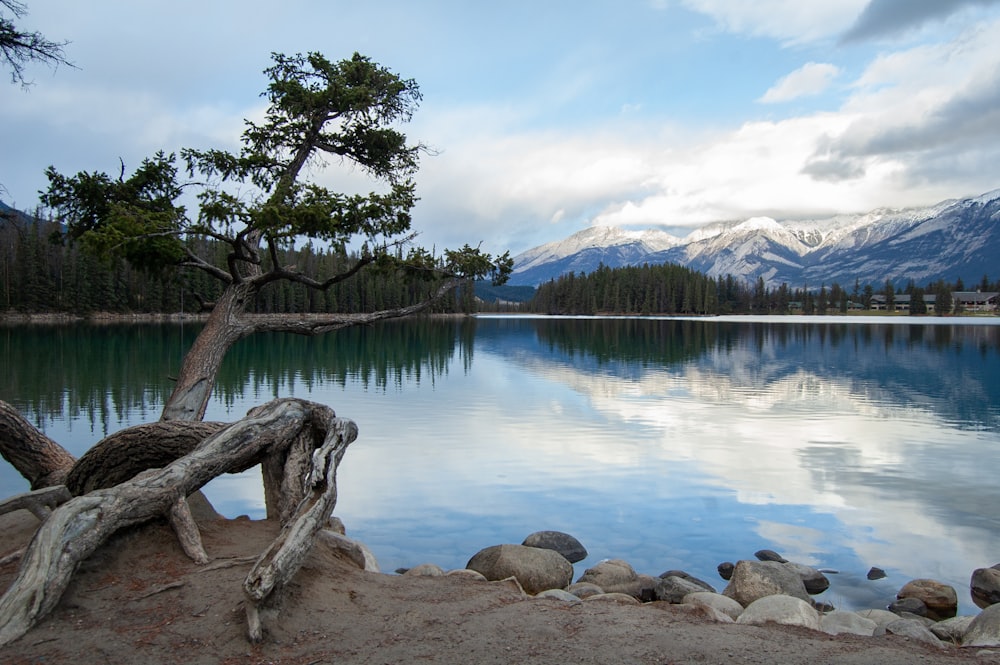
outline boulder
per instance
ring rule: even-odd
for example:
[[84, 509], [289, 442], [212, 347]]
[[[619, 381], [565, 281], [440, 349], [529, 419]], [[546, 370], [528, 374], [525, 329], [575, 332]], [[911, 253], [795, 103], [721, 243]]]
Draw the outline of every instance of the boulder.
[[464, 577], [478, 581], [487, 581], [485, 577], [480, 573], [476, 571], [466, 568], [462, 569], [456, 569], [446, 572], [446, 576]]
[[535, 596], [536, 599], [541, 599], [548, 598], [570, 603], [578, 603], [583, 601], [580, 598], [573, 594], [561, 589], [550, 589], [540, 593]]
[[945, 645], [925, 625], [918, 620], [904, 618], [900, 618], [895, 621], [890, 623], [883, 627], [876, 629], [875, 635], [889, 634], [896, 635], [921, 642], [933, 646], [944, 649]]
[[678, 577], [695, 584], [701, 587], [705, 591], [715, 593], [716, 589], [711, 584], [691, 575], [684, 571], [678, 570], [669, 570], [659, 575], [659, 578], [665, 578], [673, 576]]
[[786, 625], [801, 626], [815, 630], [820, 630], [820, 615], [807, 600], [786, 595], [770, 595], [759, 599], [749, 604], [736, 620], [738, 624], [760, 625], [771, 623]]
[[621, 559], [613, 559], [601, 562], [585, 571], [577, 581], [594, 584], [601, 588], [605, 593], [625, 593], [637, 598], [641, 595], [641, 585], [639, 577], [631, 565]]
[[668, 576], [658, 580], [655, 589], [655, 596], [657, 600], [664, 601], [675, 604], [683, 603], [686, 595], [698, 592], [704, 592], [708, 591], [704, 587], [686, 579], [678, 576]]
[[932, 624], [929, 628], [933, 634], [941, 640], [945, 642], [958, 645], [962, 643], [974, 618], [971, 616], [959, 616]]
[[925, 616], [936, 621], [956, 617], [958, 606], [957, 591], [952, 587], [932, 579], [917, 579], [909, 582], [897, 593], [897, 599], [916, 598], [922, 601], [927, 609]]
[[615, 593], [606, 593], [594, 595], [583, 599], [584, 602], [603, 602], [624, 605], [637, 605], [642, 603], [633, 596], [625, 593]]
[[549, 589], [564, 588], [572, 582], [573, 566], [560, 554], [552, 550], [516, 545], [505, 544], [485, 548], [472, 557], [466, 567], [480, 573], [490, 581], [502, 580], [508, 577], [515, 577], [525, 591], [532, 595]]
[[821, 593], [829, 588], [830, 584], [829, 579], [821, 572], [815, 568], [806, 565], [793, 562], [789, 562], [784, 565], [793, 571], [800, 577], [807, 592], [813, 595]]
[[444, 576], [445, 573], [443, 569], [435, 564], [431, 563], [425, 563], [408, 569], [402, 574], [405, 576], [418, 577], [433, 577]]
[[689, 604], [709, 607], [728, 616], [733, 620], [737, 619], [744, 609], [743, 606], [731, 598], [715, 592], [700, 591], [689, 594], [683, 598], [683, 604]]
[[980, 608], [986, 608], [993, 604], [1000, 603], [1000, 563], [990, 568], [984, 568], [976, 569], [971, 575], [970, 590], [973, 602]]
[[806, 601], [810, 600], [800, 577], [792, 570], [779, 562], [742, 560], [736, 564], [732, 577], [723, 594], [735, 600], [745, 607], [757, 600], [764, 597], [777, 594], [790, 596]]
[[878, 627], [877, 623], [871, 619], [865, 618], [854, 612], [842, 611], [835, 611], [822, 616], [820, 620], [820, 628], [823, 632], [833, 635], [842, 633], [860, 635], [869, 637], [873, 635]]
[[888, 610], [898, 615], [907, 614], [922, 617], [926, 617], [928, 612], [926, 605], [921, 599], [914, 597], [909, 597], [896, 600], [888, 606]]
[[988, 607], [972, 620], [962, 642], [962, 647], [1000, 647], [1000, 603]]
[[781, 563], [786, 563], [789, 561], [775, 551], [768, 549], [763, 549], [755, 552], [755, 557], [761, 561], [771, 561]]
[[730, 580], [734, 571], [735, 565], [731, 562], [724, 562], [717, 565], [717, 570], [721, 578], [726, 581]]
[[317, 536], [316, 542], [341, 553], [347, 557], [361, 569], [370, 572], [380, 572], [379, 566], [376, 557], [364, 543], [347, 537], [338, 532], [328, 529], [321, 529]]
[[867, 609], [858, 611], [855, 613], [864, 618], [874, 621], [878, 626], [883, 627], [899, 619], [899, 615], [884, 609]]
[[577, 582], [566, 587], [566, 591], [582, 599], [595, 595], [604, 593], [604, 590], [595, 584], [584, 582]]
[[588, 553], [584, 546], [573, 536], [562, 532], [554, 531], [540, 531], [531, 534], [524, 539], [521, 545], [557, 551], [571, 563], [576, 563], [586, 558]]
[[876, 567], [871, 567], [867, 574], [867, 579], [873, 581], [882, 579], [886, 577], [886, 573], [883, 569]]

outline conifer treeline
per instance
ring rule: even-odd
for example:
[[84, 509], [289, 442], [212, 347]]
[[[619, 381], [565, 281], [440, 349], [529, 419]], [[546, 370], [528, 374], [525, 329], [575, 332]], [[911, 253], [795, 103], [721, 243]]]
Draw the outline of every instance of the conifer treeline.
[[[159, 313], [198, 312], [201, 306], [199, 298], [211, 303], [220, 293], [219, 283], [201, 271], [174, 269], [161, 274], [152, 274], [129, 266], [122, 261], [103, 261], [79, 250], [50, 240], [59, 225], [47, 222], [29, 223], [16, 219], [0, 219], [0, 312], [89, 314], [97, 312], [118, 313]], [[254, 310], [261, 313], [307, 312], [367, 312], [413, 304], [431, 294], [434, 284], [420, 281], [407, 281], [397, 274], [363, 271], [358, 275], [323, 292], [282, 280], [269, 285], [259, 294]], [[281, 265], [295, 265], [303, 271], [316, 275], [336, 274], [351, 258], [307, 245], [299, 249], [280, 252]], [[434, 311], [471, 311], [475, 304], [471, 285], [452, 294], [437, 305]], [[197, 249], [201, 256], [211, 256], [224, 263], [227, 248], [221, 244], [204, 244]]]
[[[850, 291], [835, 282], [830, 285], [822, 284], [818, 290], [807, 285], [792, 290], [786, 283], [771, 289], [762, 278], [751, 284], [729, 275], [716, 279], [677, 264], [647, 265], [637, 267], [610, 268], [603, 265], [590, 274], [569, 273], [540, 285], [534, 298], [521, 309], [546, 314], [698, 315], [737, 314], [783, 314], [787, 313], [824, 314], [845, 313], [850, 310], [870, 310], [874, 295], [884, 295], [890, 304], [895, 295], [911, 295], [912, 314], [926, 314], [926, 306], [922, 306], [925, 294], [936, 294], [939, 303], [947, 302], [946, 311], [951, 311], [951, 292], [967, 289], [959, 278], [953, 285], [940, 280], [923, 288], [910, 281], [903, 287], [897, 287], [889, 280], [876, 288], [856, 280]], [[984, 291], [1000, 291], [1000, 283], [991, 283], [986, 275], [974, 288]]]

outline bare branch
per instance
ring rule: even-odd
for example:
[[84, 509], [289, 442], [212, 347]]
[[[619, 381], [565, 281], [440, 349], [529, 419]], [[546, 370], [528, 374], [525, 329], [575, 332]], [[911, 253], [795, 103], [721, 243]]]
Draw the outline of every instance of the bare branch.
[[289, 314], [259, 315], [247, 322], [253, 328], [253, 332], [286, 332], [304, 335], [316, 335], [352, 326], [369, 324], [382, 320], [404, 317], [422, 312], [428, 309], [435, 303], [464, 282], [462, 278], [451, 278], [444, 281], [430, 298], [414, 305], [369, 313], [351, 314], [319, 314], [315, 315]]

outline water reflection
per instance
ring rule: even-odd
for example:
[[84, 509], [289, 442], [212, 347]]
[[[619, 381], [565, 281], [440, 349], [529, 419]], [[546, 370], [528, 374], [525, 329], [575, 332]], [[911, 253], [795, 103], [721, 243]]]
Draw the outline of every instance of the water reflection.
[[[339, 509], [352, 534], [370, 543], [386, 569], [431, 561], [448, 568], [462, 566], [477, 549], [500, 542], [518, 542], [531, 531], [557, 528], [577, 535], [592, 553], [579, 569], [605, 557], [625, 558], [646, 574], [680, 567], [722, 586], [713, 569], [719, 561], [741, 559], [766, 546], [805, 563], [841, 570], [826, 597], [841, 607], [882, 606], [911, 577], [934, 577], [957, 587], [964, 611], [973, 612], [966, 588], [973, 568], [995, 564], [1000, 546], [1000, 492], [991, 476], [1000, 459], [1000, 327], [988, 325], [901, 325], [693, 320], [483, 318], [397, 322], [315, 338], [260, 336], [243, 341], [227, 359], [208, 418], [231, 419], [275, 395], [298, 395], [324, 402], [359, 423], [362, 434], [343, 461]], [[192, 327], [154, 326], [126, 328], [2, 329], [0, 355], [11, 370], [1, 379], [2, 395], [78, 453], [109, 429], [155, 417]], [[253, 472], [213, 484], [212, 500], [228, 514], [263, 514], [259, 481]], [[873, 564], [888, 570], [889, 579], [870, 583], [863, 576]], [[0, 494], [14, 493], [17, 481], [0, 474]]]

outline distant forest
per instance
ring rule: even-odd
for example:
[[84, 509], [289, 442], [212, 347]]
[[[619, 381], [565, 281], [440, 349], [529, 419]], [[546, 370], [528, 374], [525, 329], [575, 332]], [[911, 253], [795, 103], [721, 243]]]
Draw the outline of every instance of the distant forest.
[[[198, 313], [203, 302], [212, 302], [221, 292], [220, 284], [201, 271], [175, 269], [154, 273], [132, 268], [122, 261], [98, 259], [76, 247], [53, 241], [60, 228], [57, 223], [25, 221], [31, 218], [8, 215], [0, 220], [0, 312], [89, 314], [98, 313]], [[258, 313], [300, 312], [369, 312], [412, 304], [423, 300], [433, 291], [434, 283], [417, 280], [405, 281], [395, 273], [368, 270], [321, 293], [283, 279], [264, 288], [251, 309]], [[282, 265], [296, 265], [315, 274], [334, 274], [355, 258], [306, 245], [298, 249], [281, 252], [278, 258]], [[476, 307], [473, 285], [469, 284], [443, 300], [431, 311], [444, 312], [472, 312]], [[219, 243], [214, 247], [207, 245], [200, 254], [208, 257], [212, 251], [219, 252], [216, 263], [224, 266], [227, 247]]]
[[[466, 285], [437, 304], [432, 311], [450, 313], [497, 311], [552, 314], [709, 315], [736, 313], [791, 313], [826, 314], [870, 309], [877, 295], [888, 299], [905, 294], [913, 305], [912, 314], [926, 313], [920, 305], [929, 293], [950, 303], [950, 293], [968, 288], [960, 280], [954, 284], [939, 282], [918, 287], [913, 281], [901, 286], [888, 282], [878, 285], [855, 283], [848, 288], [838, 284], [767, 287], [762, 279], [750, 284], [734, 277], [714, 278], [681, 266], [669, 264], [616, 268], [602, 266], [590, 274], [567, 274], [537, 287], [513, 286], [496, 287], [484, 282]], [[137, 270], [120, 261], [102, 260], [53, 239], [60, 227], [52, 222], [36, 222], [27, 216], [9, 214], [0, 219], [0, 312], [91, 314], [101, 312], [116, 314], [197, 312], [220, 293], [220, 285], [200, 271], [169, 270], [158, 274]], [[252, 309], [259, 313], [296, 312], [367, 312], [417, 303], [431, 292], [433, 283], [406, 280], [392, 272], [363, 271], [355, 277], [320, 293], [283, 280], [263, 289]], [[309, 245], [280, 254], [282, 265], [297, 265], [316, 274], [331, 274], [356, 259]], [[985, 277], [970, 289], [1000, 292], [1000, 284]], [[205, 249], [225, 252], [221, 245]]]
[[[730, 275], [716, 279], [682, 266], [665, 264], [617, 268], [600, 267], [590, 274], [567, 274], [541, 285], [533, 299], [523, 306], [524, 311], [552, 314], [698, 315], [739, 314], [832, 314], [875, 309], [872, 304], [881, 300], [884, 310], [893, 311], [895, 302], [905, 301], [910, 314], [925, 314], [934, 309], [927, 306], [932, 294], [945, 312], [952, 312], [956, 303], [952, 303], [952, 292], [967, 290], [961, 279], [954, 283], [940, 281], [920, 287], [911, 280], [902, 288], [888, 281], [881, 285], [862, 284], [856, 280], [849, 290], [835, 282], [812, 289], [808, 284], [794, 289], [785, 284], [770, 289], [761, 278], [749, 284]], [[971, 288], [983, 291], [1000, 291], [1000, 285], [984, 275], [981, 282]]]

